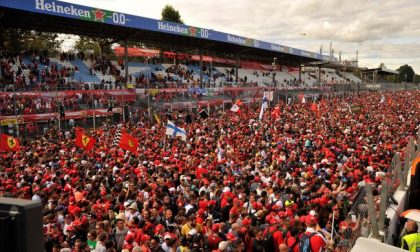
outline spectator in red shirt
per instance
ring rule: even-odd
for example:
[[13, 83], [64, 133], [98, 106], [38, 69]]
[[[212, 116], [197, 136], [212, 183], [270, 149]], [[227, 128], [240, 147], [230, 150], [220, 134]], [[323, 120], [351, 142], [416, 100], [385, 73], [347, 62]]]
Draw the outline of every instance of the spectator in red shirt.
[[319, 252], [324, 251], [325, 247], [326, 247], [327, 243], [323, 235], [317, 231], [317, 225], [318, 223], [316, 217], [312, 216], [313, 215], [308, 215], [305, 219], [305, 223], [307, 227], [305, 232], [307, 236], [308, 235], [314, 234], [310, 239], [310, 241], [311, 251], [315, 252]]

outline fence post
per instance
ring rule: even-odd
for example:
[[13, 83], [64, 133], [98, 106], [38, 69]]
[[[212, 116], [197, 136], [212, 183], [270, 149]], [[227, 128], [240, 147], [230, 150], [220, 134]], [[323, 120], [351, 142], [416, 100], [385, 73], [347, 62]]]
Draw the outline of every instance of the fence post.
[[414, 137], [410, 137], [408, 145], [409, 147], [410, 155], [410, 159], [409, 161], [410, 165], [415, 158], [416, 156], [416, 146], [414, 142]]
[[395, 171], [396, 173], [396, 175], [399, 181], [399, 184], [398, 189], [400, 190], [404, 190], [403, 181], [404, 183], [403, 178], [402, 163], [399, 154], [395, 154], [397, 155]]
[[365, 187], [366, 187], [366, 193], [368, 206], [368, 210], [372, 228], [372, 238], [376, 239], [380, 239], [379, 232], [377, 218], [376, 210], [375, 205], [373, 199], [372, 187], [371, 184], [367, 183]]
[[388, 183], [386, 180], [383, 180], [381, 186], [380, 206], [379, 215], [379, 220], [378, 224], [379, 230], [383, 231], [384, 230], [385, 214], [388, 203], [388, 194], [389, 190]]
[[404, 165], [402, 173], [402, 179], [403, 183], [402, 184], [403, 188], [401, 189], [405, 189], [407, 186], [407, 179], [408, 173], [410, 166], [410, 151], [409, 146], [407, 146], [404, 152]]

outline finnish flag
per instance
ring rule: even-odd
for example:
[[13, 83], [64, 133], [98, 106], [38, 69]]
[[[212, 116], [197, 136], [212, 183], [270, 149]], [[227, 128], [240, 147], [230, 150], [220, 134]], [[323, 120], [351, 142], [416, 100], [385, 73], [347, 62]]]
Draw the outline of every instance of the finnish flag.
[[263, 100], [261, 106], [261, 108], [259, 116], [259, 120], [262, 120], [264, 111], [268, 106], [268, 103], [266, 95], [265, 97], [264, 95]]
[[166, 128], [166, 135], [169, 135], [173, 137], [179, 136], [183, 139], [182, 140], [186, 141], [187, 137], [185, 129], [181, 128], [176, 126], [172, 121], [168, 120], [168, 122]]

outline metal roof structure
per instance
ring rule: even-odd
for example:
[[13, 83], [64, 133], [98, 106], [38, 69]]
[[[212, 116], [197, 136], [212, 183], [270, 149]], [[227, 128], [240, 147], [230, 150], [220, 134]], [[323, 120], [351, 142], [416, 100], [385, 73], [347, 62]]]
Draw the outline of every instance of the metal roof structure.
[[395, 75], [399, 74], [399, 72], [394, 70], [388, 69], [383, 67], [381, 68], [364, 69], [361, 69], [361, 72], [364, 73], [372, 73], [374, 72], [381, 75]]
[[51, 0], [21, 0], [17, 1], [0, 1], [0, 26], [25, 29], [31, 29], [40, 31], [64, 33], [98, 37], [113, 38], [124, 41], [139, 41], [150, 42], [163, 45], [169, 45], [179, 48], [193, 48], [201, 50], [235, 54], [241, 57], [251, 57], [268, 60], [277, 58], [277, 62], [286, 62], [292, 65], [299, 65], [306, 62], [322, 61], [337, 62], [336, 58], [329, 56], [281, 45], [203, 28], [142, 17], [91, 7]]

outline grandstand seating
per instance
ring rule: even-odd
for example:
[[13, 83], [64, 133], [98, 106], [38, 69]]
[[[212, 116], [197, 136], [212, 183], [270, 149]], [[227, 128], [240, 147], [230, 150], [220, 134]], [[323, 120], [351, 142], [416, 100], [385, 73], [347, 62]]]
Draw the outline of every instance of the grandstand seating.
[[353, 73], [349, 72], [341, 72], [340, 74], [347, 80], [351, 82], [353, 82], [357, 84], [357, 83], [361, 83], [361, 79], [355, 76]]
[[[52, 65], [56, 65], [58, 70], [64, 68], [71, 69], [75, 69], [74, 74], [66, 77], [66, 82], [76, 82], [88, 84], [92, 88], [94, 84], [105, 82], [105, 88], [112, 88], [119, 78], [119, 81], [124, 75], [124, 68], [116, 61], [110, 61], [103, 58], [98, 60], [103, 61], [103, 63], [98, 63], [91, 57], [84, 61], [78, 57], [67, 57], [63, 58], [60, 54], [60, 57], [49, 59], [49, 66], [38, 63], [38, 70], [51, 69]], [[200, 67], [197, 63], [188, 65], [180, 64], [176, 67], [171, 63], [153, 64], [149, 64], [142, 62], [130, 61], [128, 65], [128, 71], [131, 83], [145, 84], [144, 76], [147, 76], [152, 83], [162, 81], [166, 83], [171, 82], [174, 84], [191, 86], [197, 84], [200, 78]], [[207, 70], [203, 72], [203, 81], [204, 85], [220, 87], [225, 84], [229, 85], [252, 86], [268, 87], [273, 85], [273, 71], [269, 68], [272, 66], [253, 62], [249, 62], [242, 67], [238, 69], [239, 83], [235, 83], [236, 77], [232, 66], [223, 67], [219, 66], [213, 68], [211, 72]], [[314, 86], [318, 81], [317, 68], [306, 67], [301, 74], [302, 82], [299, 83], [299, 72], [295, 69], [292, 71], [285, 66], [283, 69], [275, 71], [275, 78], [277, 87], [294, 86], [302, 85], [308, 87]], [[321, 68], [321, 80], [325, 83], [331, 84], [350, 83], [359, 83], [362, 81], [352, 73], [344, 72], [336, 73], [335, 69]], [[27, 86], [30, 75], [30, 70], [24, 67], [21, 67], [19, 61], [15, 59], [15, 64], [10, 64], [11, 69], [16, 73], [20, 67]], [[23, 58], [22, 64], [29, 67], [33, 66], [33, 58], [38, 62], [39, 57], [30, 55]], [[168, 85], [159, 85], [163, 87]]]
[[[307, 86], [313, 86], [318, 82], [316, 78], [313, 77], [307, 73], [303, 72], [301, 75], [302, 85]], [[299, 78], [299, 72], [289, 72], [287, 73], [297, 79]]]

